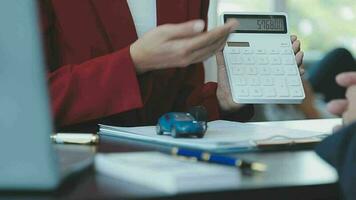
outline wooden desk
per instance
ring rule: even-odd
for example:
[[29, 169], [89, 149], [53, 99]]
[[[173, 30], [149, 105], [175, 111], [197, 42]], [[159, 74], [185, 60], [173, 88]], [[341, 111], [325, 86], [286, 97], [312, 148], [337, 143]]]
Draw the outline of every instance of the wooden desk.
[[[126, 198], [171, 199], [250, 199], [338, 199], [337, 175], [334, 169], [322, 160], [311, 150], [305, 151], [293, 151], [252, 153], [234, 154], [241, 157], [253, 160], [258, 160], [266, 163], [270, 167], [267, 172], [253, 176], [243, 176], [239, 184], [235, 188], [215, 191], [202, 191], [192, 194], [179, 194], [175, 196], [170, 196], [159, 191], [137, 185], [108, 177], [96, 173], [92, 167], [86, 171], [65, 181], [59, 189], [52, 193], [0, 193], [0, 199], [17, 199], [22, 197], [32, 199], [38, 198], [69, 199], [115, 199]], [[135, 142], [127, 140], [107, 137], [103, 137], [100, 143], [97, 147], [97, 152], [119, 152], [144, 151], [161, 149], [167, 147]], [[312, 122], [325, 129], [326, 125], [330, 128], [335, 124], [340, 123], [340, 120], [320, 120]], [[300, 121], [296, 122], [291, 121], [287, 122], [280, 122], [285, 126], [299, 124], [304, 128], [303, 124], [310, 124], [312, 121]]]

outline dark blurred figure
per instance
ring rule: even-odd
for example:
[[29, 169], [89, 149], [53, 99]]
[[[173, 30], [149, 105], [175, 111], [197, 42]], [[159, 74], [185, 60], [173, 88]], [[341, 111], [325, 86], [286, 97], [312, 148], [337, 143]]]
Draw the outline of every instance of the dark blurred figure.
[[343, 125], [337, 128], [336, 133], [327, 138], [318, 146], [316, 150], [319, 155], [337, 169], [339, 177], [339, 181], [344, 197], [349, 200], [353, 200], [356, 199], [356, 131], [356, 72], [348, 72], [340, 74], [336, 78], [336, 82], [342, 87], [346, 88], [345, 98], [333, 100], [328, 104], [328, 111], [336, 115], [342, 116], [343, 120]]
[[333, 50], [327, 54], [321, 61], [310, 67], [307, 70], [309, 75], [308, 79], [314, 91], [314, 92], [318, 93], [323, 94], [326, 102], [335, 99], [345, 98], [345, 94], [346, 90], [345, 88], [338, 85], [335, 81], [335, 77], [340, 73], [352, 71], [356, 71], [356, 65], [355, 60], [352, 55], [347, 49], [343, 48], [339, 48], [334, 50]]

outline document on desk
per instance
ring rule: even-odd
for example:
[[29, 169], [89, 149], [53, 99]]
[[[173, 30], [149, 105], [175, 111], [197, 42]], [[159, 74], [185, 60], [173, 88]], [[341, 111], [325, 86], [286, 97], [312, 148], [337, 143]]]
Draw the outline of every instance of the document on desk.
[[95, 169], [100, 173], [104, 175], [138, 184], [159, 190], [168, 193], [172, 194], [197, 191], [210, 190], [208, 191], [214, 190], [234, 188], [239, 185], [241, 175], [239, 170], [233, 167], [199, 162], [192, 160], [183, 159], [158, 152], [131, 152], [127, 153], [119, 153], [97, 154], [95, 161]]
[[295, 144], [299, 142], [319, 142], [324, 138], [330, 134], [328, 133], [316, 132], [303, 130], [289, 129], [271, 125], [268, 126], [242, 123], [220, 120], [208, 122], [208, 129], [204, 137], [200, 139], [192, 137], [190, 138], [176, 138], [166, 135], [157, 135], [156, 132], [155, 126], [131, 127], [118, 127], [114, 126], [100, 125], [100, 130], [99, 134], [112, 136], [154, 143], [205, 150], [213, 152], [238, 152], [258, 150], [258, 146], [268, 144], [276, 145], [281, 144]]

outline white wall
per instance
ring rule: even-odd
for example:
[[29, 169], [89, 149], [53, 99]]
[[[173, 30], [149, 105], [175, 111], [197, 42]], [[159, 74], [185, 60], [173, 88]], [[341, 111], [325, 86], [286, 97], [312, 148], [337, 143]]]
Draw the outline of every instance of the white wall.
[[[211, 81], [216, 82], [217, 80], [217, 66], [215, 56], [212, 57], [204, 62], [205, 72], [205, 82], [207, 82]], [[217, 1], [219, 0], [210, 0], [210, 5], [208, 15], [208, 30], [209, 30], [217, 26], [217, 19], [218, 21], [217, 12]]]

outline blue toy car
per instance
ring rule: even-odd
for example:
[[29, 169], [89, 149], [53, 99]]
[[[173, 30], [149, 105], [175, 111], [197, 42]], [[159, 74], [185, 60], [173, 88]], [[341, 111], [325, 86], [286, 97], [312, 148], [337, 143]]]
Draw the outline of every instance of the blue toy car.
[[171, 136], [175, 138], [186, 136], [195, 136], [199, 138], [203, 137], [207, 129], [207, 122], [205, 121], [198, 121], [191, 113], [175, 112], [169, 112], [171, 113], [167, 113], [160, 117], [157, 124], [156, 129], [158, 135], [162, 135], [164, 133], [170, 133]]

